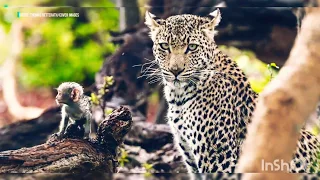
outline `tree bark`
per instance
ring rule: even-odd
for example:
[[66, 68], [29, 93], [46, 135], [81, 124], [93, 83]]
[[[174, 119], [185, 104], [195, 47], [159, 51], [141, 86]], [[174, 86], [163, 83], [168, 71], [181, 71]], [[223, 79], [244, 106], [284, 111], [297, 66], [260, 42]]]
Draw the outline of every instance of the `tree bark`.
[[72, 139], [64, 139], [53, 144], [47, 143], [33, 147], [29, 148], [23, 148], [18, 150], [1, 152], [0, 155], [0, 173], [37, 173], [41, 172], [60, 173], [78, 173], [82, 172], [87, 173], [92, 170], [97, 171], [113, 172], [114, 166], [112, 162], [112, 156], [108, 156], [96, 150], [94, 147], [84, 140]]
[[5, 151], [0, 153], [0, 173], [34, 173], [38, 172], [71, 173], [90, 173], [94, 172], [107, 173], [115, 172], [117, 165], [117, 148], [123, 141], [124, 136], [128, 133], [132, 125], [132, 118], [128, 108], [122, 107], [114, 111], [99, 125], [97, 133], [98, 137], [96, 141], [93, 142], [82, 139], [64, 139], [60, 140], [56, 138], [52, 137], [45, 143], [37, 146], [15, 150]]
[[[276, 159], [283, 160], [289, 162], [296, 147], [301, 128], [308, 117], [315, 109], [320, 97], [320, 39], [320, 8], [308, 9], [306, 16], [302, 22], [301, 31], [296, 40], [287, 62], [278, 75], [265, 89], [260, 95], [256, 109], [254, 113], [252, 123], [248, 130], [248, 135], [243, 147], [243, 153], [239, 161], [238, 172], [262, 172], [261, 165], [262, 159], [266, 162], [272, 162]], [[255, 174], [247, 175], [247, 179], [273, 179], [274, 174], [271, 173], [267, 174]], [[281, 179], [292, 179], [293, 175], [287, 174], [283, 174]]]

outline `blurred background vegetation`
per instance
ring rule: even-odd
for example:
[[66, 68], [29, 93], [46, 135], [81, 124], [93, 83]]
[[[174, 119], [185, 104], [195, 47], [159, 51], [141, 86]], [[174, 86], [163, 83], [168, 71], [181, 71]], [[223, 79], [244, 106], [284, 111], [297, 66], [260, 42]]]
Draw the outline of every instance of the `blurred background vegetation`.
[[[108, 0], [101, 1], [83, 2], [78, 1], [80, 6], [94, 6], [98, 5], [105, 8], [94, 7], [84, 8], [69, 8], [65, 7], [47, 8], [14, 8], [6, 7], [0, 9], [0, 26], [8, 33], [12, 22], [18, 19], [16, 16], [17, 11], [24, 12], [80, 12], [80, 18], [47, 18], [29, 22], [37, 25], [28, 25], [23, 29], [25, 46], [21, 55], [21, 65], [18, 71], [19, 80], [25, 88], [44, 87], [54, 87], [64, 81], [74, 81], [89, 85], [94, 82], [94, 76], [101, 66], [104, 58], [116, 50], [116, 46], [109, 42], [110, 36], [109, 31], [114, 31], [118, 30], [119, 24], [119, 12], [114, 3]], [[232, 47], [221, 46], [221, 49], [232, 57], [246, 73], [249, 77], [253, 88], [256, 92], [261, 92], [264, 87], [270, 80], [271, 76], [277, 74], [273, 67], [271, 72], [267, 65], [256, 58], [253, 52], [249, 51], [242, 51]], [[40, 4], [48, 6], [52, 6], [67, 5], [64, 1], [35, 0], [28, 3]], [[9, 48], [6, 43], [0, 43], [0, 52], [5, 55]], [[1, 64], [6, 56], [1, 56], [0, 62]], [[11, 1], [10, 6], [15, 4], [15, 1]], [[38, 18], [29, 18], [33, 20]]]
[[[143, 19], [143, 15], [146, 8], [142, 5], [147, 3], [145, 0], [139, 0], [134, 4], [130, 1], [97, 0], [93, 1], [70, 1], [34, 0], [23, 3], [17, 0], [10, 1], [6, 0], [0, 10], [0, 41], [5, 42], [0, 44], [0, 68], [10, 54], [12, 48], [11, 44], [12, 38], [10, 34], [11, 27], [14, 22], [18, 21], [23, 24], [23, 48], [18, 61], [15, 64], [15, 75], [17, 79], [19, 100], [21, 104], [26, 106], [31, 105], [46, 108], [50, 106], [42, 104], [54, 105], [54, 99], [55, 93], [52, 87], [57, 87], [61, 82], [70, 81], [80, 82], [86, 88], [94, 83], [95, 74], [99, 71], [106, 57], [110, 55], [117, 50], [117, 46], [110, 42], [110, 31], [114, 32], [123, 30], [136, 24]], [[253, 89], [259, 94], [263, 89], [277, 73], [278, 69], [270, 66], [257, 58], [253, 51], [247, 50], [240, 50], [234, 47], [221, 45], [220, 48], [234, 60], [235, 60], [248, 76]], [[44, 12], [73, 13], [79, 13], [79, 17], [63, 18], [37, 18], [17, 17], [17, 12], [24, 13], [40, 13]], [[149, 98], [147, 118], [152, 122], [159, 106], [159, 95], [156, 90]], [[138, 13], [138, 17], [124, 21], [120, 18], [121, 14], [121, 10], [116, 6], [121, 6], [120, 2], [127, 2], [130, 7], [124, 16], [131, 17]], [[28, 7], [20, 7], [28, 4]], [[135, 10], [134, 6], [140, 7]]]
[[[64, 81], [74, 81], [89, 85], [94, 82], [94, 76], [101, 66], [105, 57], [115, 51], [116, 46], [109, 42], [109, 31], [116, 31], [118, 28], [118, 19], [119, 15], [118, 10], [110, 0], [99, 0], [101, 1], [84, 2], [78, 1], [79, 6], [93, 6], [98, 5], [106, 8], [93, 7], [89, 8], [70, 8], [66, 7], [44, 8], [13, 8], [15, 2], [10, 2], [10, 7], [0, 9], [0, 26], [8, 33], [12, 22], [16, 20], [22, 21], [26, 24], [23, 29], [24, 37], [24, 48], [21, 57], [21, 63], [18, 72], [18, 79], [26, 88], [41, 87], [54, 87]], [[22, 12], [59, 12], [78, 13], [81, 15], [77, 18], [17, 18], [17, 11]], [[52, 6], [67, 5], [62, 1], [51, 1], [40, 0], [28, 3], [40, 4], [44, 6]], [[0, 43], [1, 54], [5, 55], [8, 50], [7, 43]], [[6, 56], [2, 56], [0, 62], [3, 62]]]
[[[101, 67], [106, 57], [110, 55], [116, 50], [117, 46], [110, 42], [110, 31], [119, 31], [119, 8], [110, 0], [81, 1], [77, 0], [68, 1], [62, 0], [55, 1], [51, 0], [33, 0], [26, 2], [19, 0], [5, 0], [0, 2], [0, 104], [0, 127], [4, 125], [9, 124], [18, 119], [37, 117], [43, 110], [56, 105], [54, 100], [55, 92], [53, 88], [58, 86], [61, 82], [72, 81], [78, 82], [86, 88], [92, 85], [95, 81], [95, 74]], [[56, 18], [44, 17], [17, 17], [17, 12], [24, 13], [79, 13], [79, 17]], [[17, 23], [21, 24], [22, 28], [22, 36], [17, 38], [17, 33], [12, 32], [17, 28], [11, 28]], [[17, 57], [13, 57], [18, 49], [16, 40], [23, 46]], [[25, 111], [32, 112], [30, 111], [38, 112], [24, 118], [23, 114], [29, 114]], [[37, 107], [36, 110], [18, 109], [24, 107]], [[14, 82], [9, 81], [14, 75]]]
[[[109, 42], [110, 35], [108, 31], [117, 31], [119, 28], [119, 11], [111, 0], [100, 0], [89, 2], [74, 1], [80, 6], [89, 8], [70, 8], [64, 6], [69, 4], [64, 1], [34, 0], [27, 3], [45, 6], [56, 6], [63, 5], [64, 7], [48, 8], [43, 7], [39, 8], [19, 8], [5, 7], [0, 9], [0, 25], [8, 34], [12, 22], [16, 20], [23, 20], [24, 18], [18, 19], [16, 15], [17, 11], [22, 12], [76, 12], [80, 13], [80, 18], [47, 18], [39, 20], [36, 18], [29, 18], [28, 22], [34, 25], [28, 25], [23, 29], [25, 46], [21, 55], [21, 63], [19, 67], [18, 74], [19, 81], [25, 88], [46, 87], [54, 87], [64, 81], [75, 81], [87, 85], [94, 83], [94, 76], [101, 66], [105, 57], [115, 52], [116, 46]], [[221, 46], [221, 49], [232, 57], [246, 73], [249, 77], [253, 88], [256, 92], [261, 92], [265, 85], [270, 81], [271, 75], [276, 75], [275, 68], [268, 68], [267, 64], [259, 61], [251, 51], [242, 51], [236, 48], [232, 47]], [[4, 56], [0, 56], [0, 64], [3, 62], [10, 47], [5, 43], [0, 43], [0, 51]], [[6, 2], [11, 6], [17, 4], [21, 5], [21, 1], [14, 0]], [[95, 7], [93, 6], [99, 6], [104, 8]], [[142, 7], [140, 14], [144, 9]], [[30, 19], [35, 20], [33, 23]], [[138, 3], [145, 3], [143, 1]]]
[[255, 55], [254, 52], [247, 50], [240, 50], [234, 47], [229, 47], [221, 45], [220, 48], [223, 52], [229, 55], [233, 60], [237, 62], [238, 66], [243, 70], [248, 77], [251, 85], [254, 91], [258, 93], [262, 92], [262, 91], [267, 84], [277, 75], [278, 71], [278, 66], [274, 63], [267, 64], [258, 59]]
[[[55, 93], [52, 87], [57, 87], [61, 82], [70, 81], [74, 81], [83, 84], [85, 88], [91, 85], [95, 82], [95, 74], [101, 67], [106, 57], [116, 51], [117, 46], [110, 42], [110, 31], [120, 31], [139, 22], [139, 19], [143, 19], [146, 1], [142, 0], [137, 1], [138, 4], [129, 4], [133, 2], [127, 2], [130, 7], [124, 16], [133, 17], [124, 21], [120, 19], [121, 10], [116, 7], [122, 5], [118, 3], [126, 1], [99, 0], [91, 1], [68, 1], [36, 0], [28, 1], [28, 7], [20, 7], [24, 5], [21, 1], [15, 0], [11, 1], [7, 0], [0, 10], [0, 41], [5, 42], [0, 44], [0, 68], [2, 66], [12, 50], [10, 30], [12, 25], [15, 21], [20, 21], [23, 25], [23, 40], [23, 48], [18, 61], [15, 64], [15, 74], [18, 86], [18, 98], [22, 105], [28, 106], [31, 105], [44, 108], [54, 105], [54, 99]], [[235, 60], [248, 76], [253, 89], [258, 93], [262, 91], [265, 86], [277, 73], [277, 69], [270, 67], [258, 59], [252, 51], [246, 50], [240, 50], [234, 47], [226, 46], [219, 47], [234, 60]], [[79, 17], [69, 18], [35, 18], [17, 17], [17, 12], [24, 13], [31, 13], [54, 12], [79, 13]], [[154, 92], [149, 98], [147, 118], [152, 122], [159, 106], [159, 96], [158, 92]], [[12, 117], [4, 115], [5, 119], [11, 119]], [[2, 112], [0, 107], [0, 115], [3, 111], [7, 115], [5, 108]], [[133, 18], [136, 13], [139, 14], [137, 18]], [[139, 8], [130, 8], [138, 5]]]

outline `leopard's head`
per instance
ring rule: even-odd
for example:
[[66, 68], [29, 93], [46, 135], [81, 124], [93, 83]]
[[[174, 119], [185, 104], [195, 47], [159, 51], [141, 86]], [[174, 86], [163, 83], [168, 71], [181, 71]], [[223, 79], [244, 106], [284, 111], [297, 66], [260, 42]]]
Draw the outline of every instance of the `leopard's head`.
[[216, 47], [214, 40], [215, 28], [219, 23], [221, 19], [221, 15], [219, 9], [218, 9], [211, 13], [210, 13], [208, 17], [201, 17], [194, 15], [180, 15], [172, 16], [166, 19], [158, 19], [152, 14], [146, 11], [145, 19], [145, 23], [150, 29], [150, 36], [153, 42], [153, 52], [156, 61], [159, 66], [164, 82], [169, 83], [187, 83], [194, 76], [214, 65], [214, 51]]

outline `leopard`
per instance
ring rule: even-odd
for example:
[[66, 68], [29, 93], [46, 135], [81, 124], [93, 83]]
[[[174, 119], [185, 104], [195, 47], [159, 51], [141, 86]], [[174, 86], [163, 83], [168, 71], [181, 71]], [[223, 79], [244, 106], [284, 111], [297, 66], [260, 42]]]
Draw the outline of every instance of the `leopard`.
[[[172, 132], [175, 145], [181, 155], [188, 172], [193, 173], [234, 173], [240, 156], [242, 144], [246, 137], [248, 127], [257, 103], [258, 95], [251, 87], [248, 79], [245, 74], [232, 59], [221, 51], [215, 41], [216, 27], [221, 21], [221, 11], [217, 9], [205, 17], [189, 14], [183, 14], [170, 16], [165, 19], [159, 18], [147, 11], [145, 15], [145, 23], [149, 30], [149, 35], [153, 43], [152, 50], [157, 68], [152, 68], [151, 76], [160, 77], [163, 85], [164, 96], [168, 105], [166, 120]], [[311, 168], [304, 166], [303, 163], [310, 164], [316, 160], [319, 153], [319, 142], [315, 135], [302, 128], [297, 146], [292, 156], [292, 162], [289, 172], [310, 172]]]

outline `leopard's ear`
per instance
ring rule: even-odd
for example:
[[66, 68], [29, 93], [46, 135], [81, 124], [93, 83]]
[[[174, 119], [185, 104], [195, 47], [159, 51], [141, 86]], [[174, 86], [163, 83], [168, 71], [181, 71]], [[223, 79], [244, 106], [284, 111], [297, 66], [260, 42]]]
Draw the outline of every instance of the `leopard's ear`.
[[201, 27], [206, 33], [210, 38], [213, 38], [216, 33], [215, 28], [220, 22], [221, 20], [221, 14], [219, 9], [216, 9], [216, 10], [210, 13], [209, 16], [212, 19], [207, 23], [203, 24]]
[[150, 29], [159, 27], [160, 25], [156, 22], [155, 17], [156, 19], [156, 16], [148, 11], [146, 11], [145, 16], [145, 23]]
[[155, 40], [155, 37], [158, 32], [160, 25], [155, 19], [157, 17], [151, 13], [147, 11], [146, 10], [145, 17], [145, 24], [149, 27], [150, 31], [150, 36], [153, 41]]

